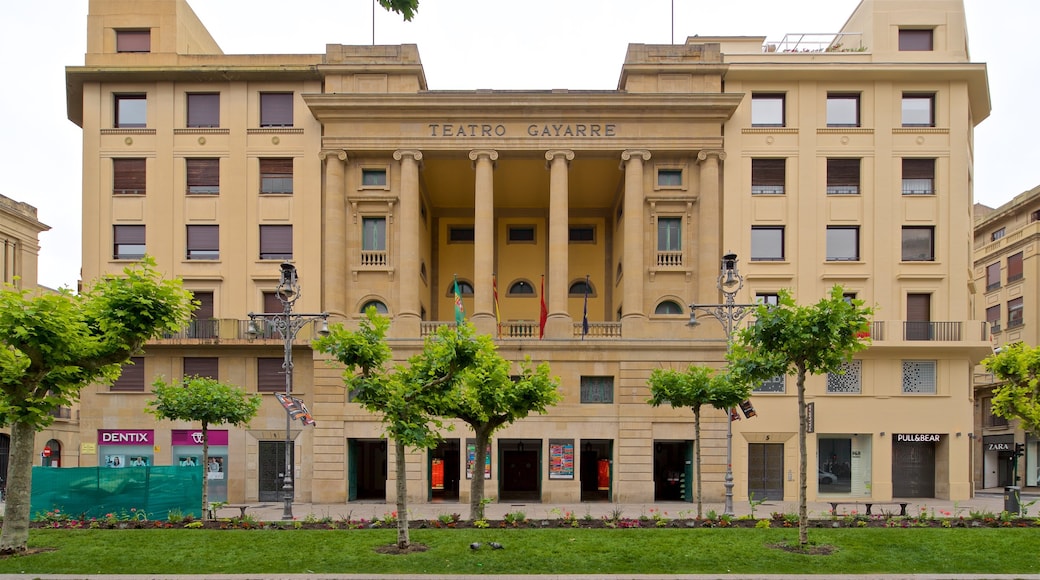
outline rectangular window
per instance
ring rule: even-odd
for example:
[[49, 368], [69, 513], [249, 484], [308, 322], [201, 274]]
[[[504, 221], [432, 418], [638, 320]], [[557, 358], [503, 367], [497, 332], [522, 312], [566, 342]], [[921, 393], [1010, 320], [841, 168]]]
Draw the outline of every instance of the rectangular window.
[[853, 360], [841, 364], [839, 368], [839, 372], [833, 373], [828, 373], [827, 388], [827, 393], [859, 394], [861, 391], [861, 381], [862, 361], [858, 360]]
[[1019, 252], [1008, 257], [1007, 262], [1007, 279], [1008, 283], [1019, 280], [1023, 278], [1023, 252]]
[[902, 392], [905, 394], [936, 394], [936, 361], [916, 361], [904, 360], [902, 364], [903, 366], [903, 387]]
[[675, 217], [661, 217], [657, 219], [658, 225], [658, 241], [657, 246], [659, 252], [666, 251], [681, 251], [681, 218]]
[[535, 240], [535, 230], [534, 226], [509, 226], [507, 229], [508, 243], [533, 243]]
[[192, 317], [189, 323], [187, 338], [211, 339], [219, 337], [218, 326], [218, 322], [214, 317], [214, 293], [211, 291], [193, 291], [193, 299], [199, 303], [192, 313]]
[[187, 158], [186, 163], [186, 172], [187, 194], [192, 195], [214, 195], [219, 194], [219, 158]]
[[614, 401], [614, 377], [610, 376], [580, 376], [580, 401], [583, 405], [587, 403], [594, 404], [612, 404]]
[[293, 194], [293, 158], [260, 158], [259, 162], [260, 178], [260, 194]]
[[218, 375], [219, 357], [184, 357], [183, 362], [183, 376], [186, 377], [196, 376], [218, 380]]
[[115, 95], [115, 121], [114, 126], [117, 128], [142, 128], [146, 127], [147, 119], [147, 102], [146, 95], [142, 94], [131, 94], [129, 95]]
[[1001, 305], [995, 305], [986, 309], [986, 320], [990, 327], [990, 332], [995, 333], [1001, 330]]
[[220, 110], [220, 97], [219, 93], [187, 93], [187, 127], [196, 128], [219, 127]]
[[145, 366], [144, 357], [130, 357], [130, 363], [122, 367], [120, 376], [111, 386], [110, 391], [115, 392], [144, 392], [145, 388]]
[[585, 242], [590, 243], [595, 243], [595, 226], [569, 226], [569, 242], [574, 243], [581, 243]]
[[293, 127], [293, 93], [260, 93], [260, 127]]
[[786, 393], [786, 375], [780, 375], [769, 379], [765, 380], [757, 387], [753, 389], [753, 392], [758, 393]]
[[903, 158], [902, 163], [902, 195], [933, 195], [935, 191], [935, 159], [913, 159]]
[[756, 296], [756, 300], [755, 300], [757, 304], [763, 304], [773, 306], [779, 305], [779, 295], [775, 293], [757, 293]]
[[186, 225], [186, 259], [191, 260], [215, 260], [219, 259], [219, 225]]
[[991, 233], [991, 241], [996, 241], [1002, 238], [1006, 235], [1006, 229], [1003, 227]]
[[902, 254], [901, 259], [904, 261], [934, 261], [935, 257], [934, 230], [934, 226], [902, 226]]
[[473, 243], [475, 238], [474, 228], [470, 226], [449, 226], [448, 231], [448, 243]]
[[785, 259], [784, 246], [784, 226], [752, 226], [751, 237], [751, 261], [781, 261]]
[[752, 93], [751, 107], [752, 127], [781, 127], [785, 126], [785, 95], [781, 93]]
[[829, 93], [827, 97], [826, 108], [826, 123], [828, 127], [860, 127], [860, 95], [855, 93]]
[[1021, 297], [1010, 300], [1007, 304], [1008, 318], [1008, 329], [1020, 326], [1024, 324], [1024, 299]]
[[293, 258], [293, 225], [259, 225], [260, 243], [260, 254], [259, 258], [262, 260], [288, 260]]
[[366, 251], [386, 251], [386, 217], [365, 217], [362, 221], [362, 249]]
[[986, 289], [988, 291], [999, 288], [1001, 284], [1001, 264], [999, 262], [989, 265], [986, 269], [987, 284]]
[[286, 388], [286, 381], [283, 366], [283, 358], [263, 357], [257, 358], [257, 392], [285, 392]]
[[828, 195], [843, 194], [860, 194], [860, 173], [861, 159], [828, 159], [827, 161], [827, 181], [826, 192]]
[[146, 53], [150, 52], [150, 29], [142, 30], [116, 30], [116, 53]]
[[985, 427], [1007, 427], [1009, 424], [1008, 419], [993, 414], [992, 407], [992, 397], [987, 397], [982, 399], [983, 416], [986, 422]]
[[752, 195], [767, 194], [785, 194], [786, 159], [773, 159], [752, 159], [751, 190]]
[[902, 100], [902, 126], [907, 127], [935, 127], [935, 122], [934, 107], [935, 95], [931, 94], [904, 93]]
[[927, 293], [908, 293], [906, 299], [906, 321], [904, 325], [904, 340], [932, 340], [934, 336], [934, 330], [931, 320], [931, 295]]
[[827, 226], [827, 261], [856, 261], [860, 260], [858, 243], [859, 235], [859, 226]]
[[657, 176], [657, 185], [660, 187], [682, 187], [682, 169], [658, 169]]
[[145, 240], [145, 225], [113, 225], [113, 231], [114, 251], [113, 255], [114, 259], [121, 260], [135, 260], [140, 259], [144, 256], [146, 251]]
[[933, 51], [933, 29], [900, 29], [898, 33], [898, 51]]
[[362, 169], [362, 187], [385, 187], [387, 184], [387, 173], [385, 169]]
[[146, 160], [142, 158], [117, 158], [112, 160], [113, 174], [113, 195], [144, 195], [146, 191]]

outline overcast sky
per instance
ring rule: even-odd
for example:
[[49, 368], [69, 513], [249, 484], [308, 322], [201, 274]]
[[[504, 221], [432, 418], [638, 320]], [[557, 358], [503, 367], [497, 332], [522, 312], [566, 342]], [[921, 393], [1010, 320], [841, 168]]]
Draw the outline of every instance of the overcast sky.
[[[673, 0], [666, 0], [421, 0], [417, 17], [410, 24], [381, 9], [373, 10], [373, 0], [188, 0], [226, 54], [324, 53], [326, 44], [373, 44], [387, 44], [416, 43], [430, 89], [616, 89], [628, 43], [679, 44], [692, 35], [747, 35], [779, 40], [787, 33], [838, 32], [859, 0], [731, 0], [724, 2]], [[66, 116], [64, 66], [84, 64], [87, 0], [61, 0], [54, 2], [3, 0], [0, 9], [0, 56], [8, 90], [0, 91], [0, 110], [8, 111], [0, 141], [0, 194], [38, 207], [38, 219], [53, 229], [41, 235], [40, 283], [49, 287], [76, 286], [80, 265], [81, 132]], [[977, 129], [975, 137], [975, 200], [995, 207], [1040, 183], [1040, 145], [1037, 138], [1036, 98], [1040, 93], [1040, 69], [1032, 52], [1040, 11], [1039, 0], [965, 0], [972, 61], [988, 63], [993, 112]]]

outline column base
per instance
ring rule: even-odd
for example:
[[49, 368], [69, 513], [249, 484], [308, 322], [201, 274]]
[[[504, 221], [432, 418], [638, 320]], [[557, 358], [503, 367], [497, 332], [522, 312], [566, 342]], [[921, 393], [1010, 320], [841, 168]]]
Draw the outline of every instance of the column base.
[[573, 323], [573, 319], [568, 314], [551, 314], [547, 317], [544, 334], [545, 338], [560, 339], [565, 339], [574, 338]]

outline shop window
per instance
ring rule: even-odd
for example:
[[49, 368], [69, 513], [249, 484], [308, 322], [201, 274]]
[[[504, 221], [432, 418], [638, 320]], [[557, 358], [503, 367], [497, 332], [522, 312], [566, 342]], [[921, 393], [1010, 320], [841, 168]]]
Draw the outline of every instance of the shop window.
[[260, 243], [260, 253], [259, 258], [262, 260], [291, 260], [293, 256], [293, 225], [259, 225]]
[[581, 225], [579, 226], [570, 226], [568, 239], [570, 243], [595, 243], [595, 227], [590, 225]]
[[265, 92], [260, 94], [260, 127], [293, 127], [293, 93], [269, 93]]
[[827, 195], [850, 194], [860, 194], [860, 173], [861, 159], [832, 158], [827, 160], [827, 180], [826, 191]]
[[902, 100], [902, 127], [935, 127], [935, 113], [934, 109], [935, 101], [935, 94], [904, 93]]
[[934, 226], [902, 226], [902, 250], [901, 259], [904, 261], [935, 261]]
[[826, 108], [826, 123], [828, 127], [860, 127], [860, 95], [855, 93], [830, 93], [827, 95]]
[[369, 300], [363, 304], [360, 310], [361, 313], [366, 313], [370, 308], [374, 308], [378, 314], [385, 315], [389, 315], [389, 310], [385, 303], [379, 300]]
[[900, 29], [898, 33], [898, 51], [933, 51], [933, 37], [934, 31], [931, 29]]
[[614, 377], [610, 376], [580, 376], [580, 402], [583, 404], [612, 404], [614, 401]]
[[751, 237], [751, 261], [783, 261], [785, 256], [784, 247], [784, 238], [785, 231], [783, 226], [752, 226]]
[[130, 363], [122, 366], [120, 377], [113, 382], [110, 389], [113, 392], [144, 392], [145, 388], [145, 366], [144, 357], [130, 357]]
[[771, 159], [752, 159], [751, 190], [752, 195], [785, 194], [786, 159], [769, 158]]
[[534, 243], [536, 234], [534, 226], [509, 226], [507, 229], [508, 243]]
[[986, 267], [986, 275], [987, 281], [986, 290], [989, 291], [997, 289], [1001, 286], [1001, 264], [997, 262]]
[[[858, 462], [862, 465], [869, 465], [869, 451], [864, 449], [855, 449], [858, 441], [846, 436], [822, 436], [818, 438], [817, 479], [818, 491], [822, 494], [851, 494], [855, 488], [857, 494], [864, 493], [869, 496], [864, 484], [870, 480], [869, 473], [864, 477], [861, 471], [853, 469], [853, 464]], [[856, 470], [857, 476], [853, 475]]]
[[1007, 306], [1008, 321], [1007, 325], [1009, 329], [1024, 325], [1024, 299], [1020, 297], [1008, 301]]
[[257, 388], [258, 392], [285, 392], [286, 388], [286, 384], [285, 373], [282, 365], [285, 360], [281, 357], [259, 357], [257, 360]]
[[293, 158], [261, 158], [259, 162], [260, 182], [260, 194], [293, 194]]
[[683, 314], [683, 308], [676, 302], [672, 300], [666, 300], [661, 302], [655, 307], [655, 315], [679, 315]]
[[756, 393], [786, 393], [786, 375], [779, 375], [772, 378], [764, 380], [752, 391]]
[[918, 361], [904, 360], [902, 364], [903, 370], [902, 392], [905, 394], [936, 394], [936, 361]]
[[828, 226], [826, 234], [826, 243], [827, 261], [857, 261], [860, 259], [859, 250], [859, 226]]
[[186, 259], [191, 260], [215, 260], [219, 259], [219, 225], [186, 225]]
[[834, 372], [828, 373], [827, 384], [827, 393], [833, 393], [858, 394], [861, 392], [861, 381], [862, 361], [857, 360], [853, 360], [842, 363], [839, 367], [838, 372]]
[[114, 259], [121, 260], [135, 260], [140, 259], [144, 256], [146, 251], [145, 240], [145, 225], [113, 225], [113, 232], [114, 250], [113, 255]]
[[1023, 278], [1023, 252], [1019, 252], [1008, 257], [1007, 262], [1007, 279], [1008, 283], [1019, 280]]
[[218, 380], [219, 357], [184, 357], [183, 362], [183, 375], [185, 378], [195, 376]]
[[473, 226], [448, 226], [448, 243], [473, 243], [475, 234]]
[[935, 159], [903, 158], [902, 163], [902, 195], [935, 195]]
[[192, 128], [208, 128], [219, 127], [220, 123], [220, 93], [187, 93], [187, 127]]
[[114, 126], [117, 128], [142, 128], [146, 127], [147, 117], [147, 102], [146, 95], [142, 94], [123, 94], [121, 95], [115, 95], [114, 101], [115, 105], [115, 121]]
[[752, 127], [781, 127], [785, 126], [785, 95], [781, 93], [753, 93], [751, 103]]
[[989, 325], [991, 333], [997, 333], [1001, 331], [1001, 305], [994, 305], [986, 309], [986, 320]]
[[214, 195], [219, 194], [219, 158], [187, 158], [186, 163], [186, 173], [187, 195]]
[[116, 158], [112, 160], [113, 176], [113, 195], [144, 195], [146, 191], [146, 160], [142, 158]]
[[681, 243], [681, 227], [682, 219], [678, 217], [659, 217], [657, 221], [658, 238], [657, 247], [657, 266], [682, 266], [683, 262]]
[[116, 30], [116, 53], [146, 53], [150, 52], [150, 29], [144, 29], [142, 30]]

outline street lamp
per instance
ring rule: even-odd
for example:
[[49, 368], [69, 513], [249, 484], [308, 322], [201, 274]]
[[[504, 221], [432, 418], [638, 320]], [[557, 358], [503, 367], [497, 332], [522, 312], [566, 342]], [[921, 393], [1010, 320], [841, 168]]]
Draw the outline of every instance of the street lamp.
[[[280, 280], [275, 292], [284, 309], [281, 313], [248, 313], [250, 321], [248, 332], [250, 339], [260, 334], [264, 325], [269, 325], [279, 333], [284, 342], [283, 362], [282, 366], [285, 377], [285, 397], [292, 397], [293, 361], [292, 346], [299, 331], [308, 324], [318, 320], [323, 321], [317, 333], [323, 336], [328, 334], [328, 313], [292, 313], [293, 308], [301, 293], [296, 267], [287, 261], [280, 265]], [[286, 408], [285, 461], [283, 480], [284, 506], [282, 520], [293, 520], [292, 504], [294, 496], [291, 429], [292, 415]]]
[[[690, 319], [688, 325], [692, 327], [698, 326], [697, 311], [702, 312], [718, 320], [723, 326], [727, 342], [727, 353], [731, 345], [734, 332], [739, 322], [757, 308], [758, 304], [735, 304], [735, 296], [742, 287], [744, 278], [739, 273], [737, 266], [737, 254], [729, 253], [722, 257], [719, 276], [717, 282], [717, 287], [723, 294], [726, 300], [721, 304], [690, 304]], [[727, 441], [726, 470], [724, 483], [725, 491], [724, 515], [734, 515], [733, 492], [734, 482], [732, 468], [732, 423], [731, 410], [727, 408]]]

